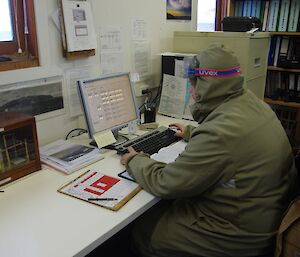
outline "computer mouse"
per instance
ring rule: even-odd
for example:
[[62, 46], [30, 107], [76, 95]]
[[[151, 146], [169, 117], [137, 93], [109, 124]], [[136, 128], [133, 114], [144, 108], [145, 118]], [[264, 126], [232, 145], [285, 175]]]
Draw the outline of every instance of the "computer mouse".
[[169, 127], [169, 129], [174, 130], [172, 131], [176, 132], [180, 130], [176, 127]]

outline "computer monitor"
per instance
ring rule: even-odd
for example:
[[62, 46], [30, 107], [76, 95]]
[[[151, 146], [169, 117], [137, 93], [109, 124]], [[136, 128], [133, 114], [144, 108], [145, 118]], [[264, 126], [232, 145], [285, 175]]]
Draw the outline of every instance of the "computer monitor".
[[134, 89], [129, 77], [129, 73], [119, 73], [111, 75], [98, 77], [93, 79], [78, 80], [78, 84], [79, 94], [81, 101], [86, 122], [88, 131], [90, 138], [93, 138], [93, 135], [101, 131], [110, 130], [112, 131], [117, 141], [115, 145], [122, 143], [125, 139], [118, 135], [118, 131], [128, 125], [129, 123], [139, 119], [139, 113], [136, 105]]

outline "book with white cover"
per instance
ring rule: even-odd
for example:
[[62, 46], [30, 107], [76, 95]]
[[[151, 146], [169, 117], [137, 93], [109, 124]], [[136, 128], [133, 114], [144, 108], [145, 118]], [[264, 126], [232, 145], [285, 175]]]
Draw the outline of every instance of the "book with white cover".
[[89, 165], [95, 162], [104, 158], [104, 156], [100, 153], [98, 148], [72, 143], [68, 141], [64, 140], [58, 140], [54, 142], [39, 148], [40, 150], [41, 162], [55, 169], [63, 172], [69, 174], [73, 172]]

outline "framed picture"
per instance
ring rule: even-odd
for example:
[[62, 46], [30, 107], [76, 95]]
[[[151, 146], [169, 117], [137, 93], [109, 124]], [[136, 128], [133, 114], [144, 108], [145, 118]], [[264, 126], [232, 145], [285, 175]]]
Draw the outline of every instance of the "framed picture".
[[192, 6], [191, 8], [192, 3], [192, 0], [168, 0], [166, 1], [167, 7], [167, 12], [166, 17], [167, 15], [167, 20], [191, 20], [191, 12]]
[[26, 114], [33, 116], [39, 116], [38, 120], [42, 118], [47, 118], [50, 116], [56, 116], [60, 114], [64, 113], [64, 102], [63, 98], [62, 77], [58, 76], [56, 77], [52, 77], [40, 79], [24, 82], [5, 85], [0, 87], [0, 112], [18, 112]]

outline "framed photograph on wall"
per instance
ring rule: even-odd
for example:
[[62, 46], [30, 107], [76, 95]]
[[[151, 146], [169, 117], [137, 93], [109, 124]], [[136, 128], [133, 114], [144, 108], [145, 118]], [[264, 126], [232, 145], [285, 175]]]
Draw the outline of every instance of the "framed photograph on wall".
[[37, 120], [38, 120], [52, 116], [56, 116], [64, 113], [64, 104], [62, 83], [62, 79], [61, 75], [56, 77], [53, 77], [18, 83], [10, 84], [1, 87], [0, 92], [0, 112], [17, 112], [27, 114], [33, 116], [37, 116]]
[[166, 3], [167, 6], [166, 7], [167, 12], [166, 15], [167, 20], [191, 20], [192, 0], [167, 0]]

